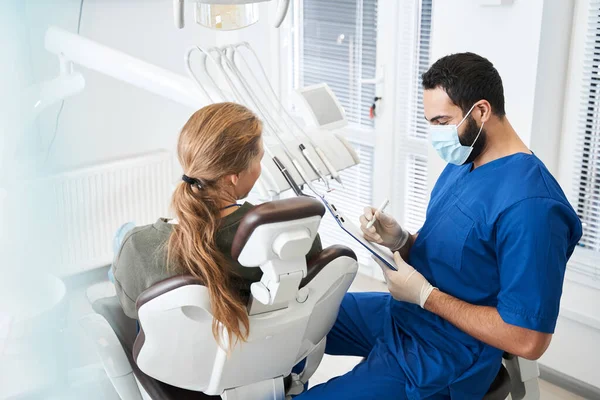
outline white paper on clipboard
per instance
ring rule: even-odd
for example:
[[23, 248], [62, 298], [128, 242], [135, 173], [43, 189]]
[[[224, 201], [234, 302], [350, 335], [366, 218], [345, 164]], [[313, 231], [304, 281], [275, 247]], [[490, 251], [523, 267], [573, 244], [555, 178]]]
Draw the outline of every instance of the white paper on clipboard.
[[392, 252], [388, 249], [384, 247], [368, 241], [364, 238], [362, 232], [359, 227], [350, 221], [332, 204], [328, 202], [323, 198], [321, 198], [327, 209], [341, 228], [352, 237], [373, 255], [383, 262], [391, 269], [396, 271], [397, 269], [394, 262]]

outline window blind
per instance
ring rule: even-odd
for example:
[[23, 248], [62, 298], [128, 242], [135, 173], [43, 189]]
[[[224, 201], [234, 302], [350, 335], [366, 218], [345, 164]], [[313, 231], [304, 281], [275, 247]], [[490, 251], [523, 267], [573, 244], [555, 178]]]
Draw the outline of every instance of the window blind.
[[578, 122], [575, 152], [575, 166], [573, 179], [575, 198], [574, 206], [582, 222], [583, 228], [583, 235], [578, 245], [587, 250], [586, 257], [580, 257], [570, 264], [574, 268], [589, 275], [600, 277], [600, 203], [600, 1], [590, 0], [589, 5], [588, 31], [584, 53], [582, 92]]
[[428, 201], [427, 162], [427, 158], [419, 155], [412, 154], [407, 156], [407, 161], [406, 176], [407, 174], [405, 197], [404, 227], [411, 233], [417, 232], [423, 226]]
[[[374, 85], [361, 85], [360, 79], [376, 77], [377, 35], [377, 0], [338, 0], [334, 1], [312, 0], [295, 0], [292, 9], [292, 85], [294, 89], [324, 82], [328, 84], [344, 108], [350, 125], [373, 129], [373, 122], [369, 117], [369, 109], [375, 95]], [[351, 221], [357, 224], [364, 206], [372, 203], [372, 187], [374, 144], [369, 144], [366, 137], [367, 142], [350, 141], [360, 158], [361, 164], [340, 172], [345, 188], [334, 183], [335, 190], [327, 195], [328, 200], [340, 208]], [[343, 244], [354, 249], [361, 265], [370, 265], [370, 254], [342, 231], [330, 215], [326, 214], [321, 223], [320, 231], [323, 245]], [[321, 183], [314, 184], [318, 190], [325, 192], [325, 186]]]
[[[337, 1], [307, 0], [295, 0], [292, 7], [290, 86], [297, 88], [325, 82], [331, 87], [345, 109], [350, 124], [372, 129], [374, 123], [369, 118], [368, 111], [375, 95], [375, 85], [360, 85], [360, 79], [376, 77], [377, 35], [377, 22], [378, 4], [376, 0], [341, 0]], [[420, 76], [429, 66], [431, 28], [432, 0], [400, 0], [402, 13], [399, 22], [399, 36], [394, 41], [401, 63], [397, 88], [400, 95], [397, 110], [400, 128], [394, 146], [396, 176], [391, 177], [394, 197], [391, 206], [410, 231], [417, 231], [423, 224], [429, 195], [427, 181], [427, 124], [423, 117], [421, 80]], [[363, 142], [353, 142], [362, 163], [341, 173], [347, 189], [336, 188], [329, 196], [330, 201], [339, 206], [350, 220], [357, 221], [365, 204], [372, 204], [372, 186], [374, 145]], [[357, 245], [338, 228], [328, 215], [322, 222], [321, 230], [324, 244], [343, 243], [358, 251]], [[358, 250], [360, 264], [370, 265], [370, 258], [367, 252]]]
[[[364, 190], [370, 187], [372, 181], [374, 150], [373, 146], [350, 141], [359, 156], [361, 163], [340, 173], [345, 187], [343, 188], [338, 187], [327, 195], [327, 200], [343, 211], [344, 215], [357, 225], [360, 215], [362, 215], [364, 206], [372, 203], [371, 190]], [[363, 265], [368, 265], [370, 261], [370, 253], [362, 248], [355, 240], [343, 232], [330, 214], [326, 212], [319, 229], [324, 247], [336, 244], [342, 244], [352, 248], [358, 256], [358, 261]], [[324, 184], [317, 182], [314, 187], [324, 193], [326, 189]]]
[[369, 117], [369, 110], [375, 95], [375, 85], [361, 85], [360, 79], [376, 77], [377, 35], [377, 0], [338, 0], [334, 1], [312, 0], [300, 0], [295, 2], [292, 11], [294, 23], [293, 77], [296, 88], [325, 82], [330, 86], [344, 108], [349, 122], [372, 128], [373, 122]]
[[423, 103], [422, 74], [428, 70], [430, 63], [430, 44], [432, 16], [432, 0], [421, 0], [420, 7], [418, 27], [416, 52], [414, 74], [412, 78], [413, 92], [413, 100], [411, 103], [411, 111], [412, 115], [409, 135], [415, 138], [424, 140], [428, 140], [428, 123], [424, 117]]
[[432, 0], [402, 0], [403, 8], [400, 24], [405, 27], [403, 31], [403, 39], [399, 44], [400, 59], [405, 61], [399, 65], [399, 86], [401, 91], [406, 91], [407, 95], [398, 102], [398, 119], [399, 129], [395, 142], [396, 171], [404, 175], [397, 179], [394, 191], [396, 198], [403, 198], [403, 208], [395, 211], [396, 216], [402, 221], [404, 227], [411, 232], [415, 232], [421, 228], [424, 223], [429, 196], [428, 183], [428, 124], [424, 117], [423, 103], [422, 74], [429, 68], [432, 19]]

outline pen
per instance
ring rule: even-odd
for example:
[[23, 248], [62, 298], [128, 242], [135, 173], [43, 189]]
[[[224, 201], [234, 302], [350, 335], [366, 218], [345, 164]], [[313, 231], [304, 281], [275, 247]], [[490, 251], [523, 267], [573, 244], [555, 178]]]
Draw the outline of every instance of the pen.
[[[385, 209], [389, 203], [389, 199], [386, 198], [379, 208], [378, 208], [376, 212], [383, 213]], [[366, 226], [366, 229], [370, 229], [372, 227], [376, 220], [375, 214], [374, 214], [372, 219], [370, 220]]]

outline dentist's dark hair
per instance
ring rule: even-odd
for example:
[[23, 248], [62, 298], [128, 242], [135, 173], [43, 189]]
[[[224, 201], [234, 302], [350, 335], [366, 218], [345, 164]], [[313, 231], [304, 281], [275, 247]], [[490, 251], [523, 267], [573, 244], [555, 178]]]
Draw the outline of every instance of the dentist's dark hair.
[[222, 345], [222, 333], [226, 330], [230, 350], [238, 340], [246, 341], [249, 329], [249, 320], [245, 304], [235, 283], [232, 269], [226, 267], [227, 260], [216, 245], [216, 234], [220, 226], [220, 214], [223, 200], [233, 203], [238, 199], [223, 197], [228, 195], [226, 176], [238, 174], [249, 168], [252, 161], [261, 153], [262, 122], [252, 112], [242, 105], [231, 103], [219, 103], [207, 106], [194, 113], [184, 126], [180, 134], [177, 149], [179, 161], [186, 176], [177, 186], [172, 197], [172, 206], [178, 221], [174, 226], [168, 242], [167, 257], [169, 268], [177, 268], [177, 272], [189, 274], [200, 279], [209, 291], [213, 321], [212, 329], [215, 339]]
[[487, 100], [491, 105], [493, 114], [501, 118], [505, 116], [505, 102], [503, 85], [499, 73], [490, 61], [476, 54], [467, 52], [448, 55], [435, 62], [422, 76], [422, 85], [425, 90], [440, 88], [445, 91], [453, 103], [462, 109], [464, 116], [475, 103], [481, 100]]

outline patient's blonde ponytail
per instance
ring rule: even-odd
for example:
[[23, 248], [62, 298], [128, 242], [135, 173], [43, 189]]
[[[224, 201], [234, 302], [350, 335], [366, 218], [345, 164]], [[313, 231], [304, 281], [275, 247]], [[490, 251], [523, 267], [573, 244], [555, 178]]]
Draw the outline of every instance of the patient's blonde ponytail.
[[260, 152], [262, 124], [254, 114], [243, 106], [232, 103], [220, 103], [207, 106], [193, 114], [181, 131], [178, 144], [178, 157], [185, 175], [197, 181], [192, 184], [183, 181], [178, 184], [172, 198], [172, 207], [178, 220], [168, 241], [168, 263], [202, 280], [209, 291], [213, 316], [213, 334], [218, 341], [225, 327], [230, 344], [248, 338], [249, 322], [246, 307], [239, 293], [239, 288], [233, 287], [231, 269], [226, 265], [227, 261], [216, 245], [216, 234], [219, 228], [221, 207], [226, 203], [233, 203], [237, 200], [230, 195], [222, 178], [227, 175], [238, 174], [247, 169], [252, 161]]

